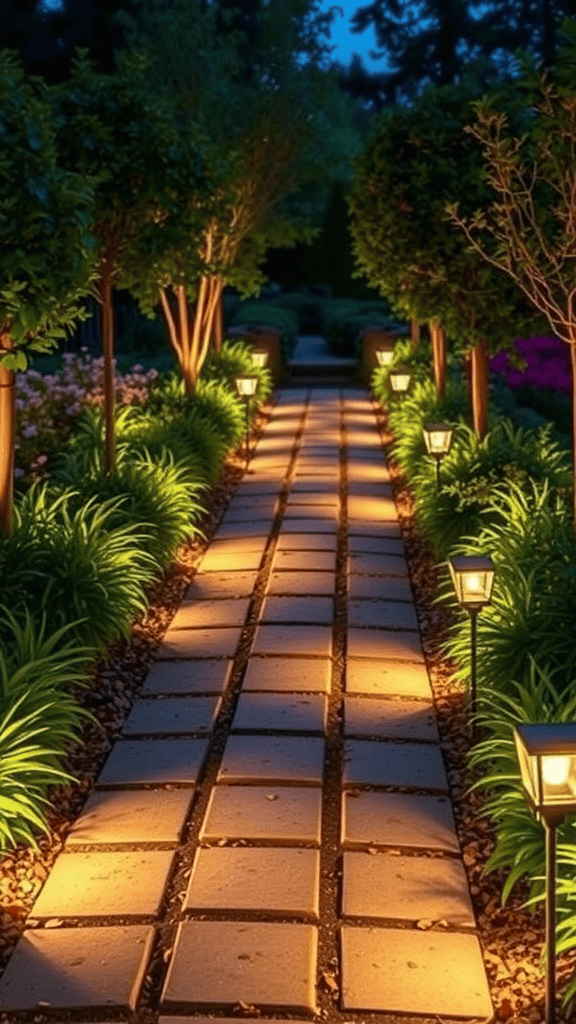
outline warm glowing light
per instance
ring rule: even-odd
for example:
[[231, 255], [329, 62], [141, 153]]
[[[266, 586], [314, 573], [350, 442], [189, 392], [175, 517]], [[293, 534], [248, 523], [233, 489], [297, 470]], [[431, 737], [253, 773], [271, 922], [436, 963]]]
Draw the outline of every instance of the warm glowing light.
[[255, 394], [258, 386], [259, 378], [256, 376], [246, 376], [242, 377], [237, 377], [235, 381], [238, 395], [242, 397], [253, 397]]
[[464, 574], [463, 581], [463, 590], [471, 594], [481, 594], [484, 590], [484, 586], [479, 576], [474, 574], [475, 575]]
[[389, 379], [392, 390], [396, 393], [405, 393], [409, 387], [411, 379], [411, 374], [409, 370], [403, 367], [398, 367], [389, 372]]
[[388, 346], [381, 346], [375, 350], [376, 357], [379, 365], [382, 366], [387, 366], [391, 364], [394, 354], [394, 345]]
[[490, 603], [495, 571], [494, 563], [488, 558], [484, 556], [457, 556], [449, 560], [449, 566], [458, 601], [463, 607], [472, 612], [476, 612], [486, 605]]
[[569, 756], [553, 755], [555, 756], [542, 756], [542, 776], [543, 780], [547, 785], [554, 786], [565, 786], [568, 782], [573, 759]]
[[268, 353], [266, 349], [260, 348], [253, 348], [251, 354], [254, 365], [260, 368], [264, 368], [266, 366], [268, 358]]
[[426, 447], [429, 454], [438, 458], [446, 455], [450, 451], [454, 430], [450, 425], [442, 423], [428, 423], [424, 425], [423, 431]]

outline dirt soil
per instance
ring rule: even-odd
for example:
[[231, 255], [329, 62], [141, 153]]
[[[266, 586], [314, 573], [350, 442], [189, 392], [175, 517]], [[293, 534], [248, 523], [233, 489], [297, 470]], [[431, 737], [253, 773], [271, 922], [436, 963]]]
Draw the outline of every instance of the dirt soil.
[[[482, 871], [494, 847], [494, 832], [488, 819], [482, 816], [484, 796], [468, 789], [474, 780], [465, 763], [471, 742], [465, 696], [461, 687], [450, 682], [453, 667], [439, 650], [451, 627], [452, 611], [433, 604], [438, 568], [416, 530], [413, 498], [397, 466], [392, 465], [393, 485], [419, 617], [425, 656], [432, 685], [441, 741], [449, 777], [457, 827], [476, 916], [497, 1020], [515, 1024], [540, 1024], [544, 1016], [544, 979], [540, 956], [544, 935], [543, 913], [522, 909], [526, 893], [518, 889], [502, 909], [501, 894], [504, 877], [500, 871], [484, 876]], [[51, 790], [50, 834], [40, 839], [37, 851], [18, 849], [0, 856], [0, 975], [26, 923], [34, 902], [111, 747], [120, 734], [126, 718], [153, 661], [159, 643], [184, 594], [226, 506], [243, 474], [243, 459], [233, 456], [228, 462], [219, 485], [209, 497], [210, 511], [200, 526], [205, 538], [191, 541], [179, 551], [175, 562], [149, 593], [150, 604], [146, 615], [134, 625], [131, 640], [114, 645], [106, 659], [93, 668], [93, 687], [78, 692], [78, 699], [95, 715], [95, 721], [85, 726], [81, 742], [70, 750], [66, 768], [79, 781], [74, 785]], [[375, 1014], [342, 1015], [330, 1001], [321, 1018], [352, 1024], [351, 1017], [360, 1024], [392, 1024], [393, 1018]], [[576, 953], [561, 957], [558, 966], [558, 988], [560, 992], [576, 970]], [[17, 1016], [26, 1024], [42, 1024], [55, 1018], [42, 1012]], [[560, 1011], [557, 1024], [576, 1022], [576, 1006], [572, 1012]], [[108, 1013], [105, 1020], [126, 1020], [125, 1014]], [[269, 412], [263, 408], [257, 430], [268, 420]], [[258, 1015], [252, 1008], [239, 1008], [239, 1015]], [[14, 1024], [7, 1016], [0, 1013], [0, 1024]], [[60, 1013], [57, 1021], [74, 1020], [74, 1016]], [[384, 442], [392, 440], [381, 421]], [[146, 1022], [155, 1018], [147, 1013], [136, 1018]], [[335, 881], [326, 877], [325, 884], [332, 887]]]

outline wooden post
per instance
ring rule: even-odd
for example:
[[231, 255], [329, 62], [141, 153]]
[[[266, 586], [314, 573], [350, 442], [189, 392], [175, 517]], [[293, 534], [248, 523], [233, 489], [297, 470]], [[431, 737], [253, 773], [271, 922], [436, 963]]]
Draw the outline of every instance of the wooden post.
[[486, 341], [480, 341], [471, 353], [471, 387], [473, 428], [479, 440], [483, 440], [488, 431], [489, 379], [489, 366], [488, 347]]
[[434, 379], [438, 396], [444, 399], [446, 390], [446, 337], [442, 327], [431, 323], [429, 326], [432, 343], [434, 374]]
[[420, 343], [421, 338], [421, 334], [420, 325], [413, 317], [410, 322], [411, 342], [412, 348], [416, 349]]
[[113, 299], [113, 272], [108, 261], [104, 259], [100, 282], [101, 318], [101, 340], [104, 363], [103, 374], [105, 437], [105, 470], [107, 474], [113, 474], [115, 463], [115, 380], [114, 357], [114, 322]]
[[0, 365], [0, 534], [6, 538], [10, 536], [12, 525], [13, 503], [14, 446], [15, 438], [15, 371], [6, 369]]

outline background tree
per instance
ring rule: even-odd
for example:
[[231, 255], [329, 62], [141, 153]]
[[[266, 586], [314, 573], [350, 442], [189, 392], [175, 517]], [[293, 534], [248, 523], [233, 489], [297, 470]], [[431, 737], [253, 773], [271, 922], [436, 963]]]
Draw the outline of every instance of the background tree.
[[[113, 313], [113, 289], [122, 285], [122, 268], [142, 250], [141, 236], [153, 233], [161, 236], [175, 208], [179, 210], [179, 195], [199, 197], [202, 160], [198, 146], [189, 130], [185, 133], [174, 117], [173, 112], [152, 95], [148, 87], [146, 62], [138, 57], [119, 57], [115, 74], [98, 74], [84, 53], [74, 63], [69, 81], [54, 90], [53, 97], [58, 123], [58, 142], [63, 160], [68, 168], [97, 181], [92, 231], [97, 242], [98, 278], [96, 289], [100, 308], [101, 336], [104, 367], [105, 465], [108, 472], [113, 470], [115, 457], [114, 414], [115, 395], [114, 378], [115, 327]], [[125, 283], [130, 285], [131, 273]]]
[[82, 299], [87, 294], [93, 274], [95, 255], [94, 241], [90, 233], [94, 196], [90, 179], [66, 170], [59, 162], [51, 108], [40, 85], [28, 82], [18, 61], [6, 51], [0, 51], [0, 468], [0, 533], [7, 537], [11, 528], [14, 460], [14, 388], [16, 371], [25, 370], [32, 355], [55, 347], [66, 332], [84, 313]]
[[373, 25], [379, 49], [370, 56], [381, 58], [384, 64], [381, 88], [385, 91], [388, 102], [414, 97], [424, 85], [432, 83], [442, 85], [458, 82], [471, 63], [484, 68], [487, 74], [515, 75], [517, 66], [514, 55], [519, 48], [525, 49], [546, 66], [550, 66], [557, 43], [558, 30], [563, 18], [573, 12], [572, 0], [543, 0], [542, 4], [527, 0], [389, 0], [374, 0], [370, 4], [358, 8], [352, 20], [352, 32], [360, 32]]
[[477, 254], [490, 266], [504, 273], [545, 318], [555, 334], [570, 346], [573, 386], [574, 521], [576, 525], [576, 143], [576, 88], [574, 74], [576, 63], [576, 22], [565, 26], [567, 44], [560, 50], [553, 74], [540, 76], [526, 66], [524, 84], [532, 114], [524, 134], [516, 132], [505, 110], [495, 101], [485, 100], [476, 106], [477, 119], [467, 131], [480, 143], [493, 200], [469, 217], [458, 205], [451, 208], [452, 221], [461, 229]]
[[473, 141], [463, 130], [470, 118], [478, 92], [474, 81], [460, 85], [429, 89], [409, 109], [398, 105], [383, 112], [359, 161], [355, 188], [350, 199], [354, 245], [359, 267], [372, 285], [388, 298], [396, 312], [420, 322], [429, 320], [433, 329], [436, 382], [441, 394], [444, 387], [445, 361], [443, 331], [453, 340], [458, 356], [471, 355], [471, 398], [473, 425], [479, 438], [488, 430], [488, 363], [490, 353], [512, 346], [514, 333], [523, 330], [526, 312], [516, 290], [478, 255], [446, 216], [446, 203], [457, 200], [470, 212], [483, 203], [490, 194], [483, 177], [481, 156]]
[[[257, 29], [251, 43], [253, 56], [249, 75], [243, 59], [247, 33], [235, 28], [228, 12], [216, 3], [207, 8], [191, 0], [173, 5], [167, 19], [164, 3], [142, 0], [139, 17], [131, 22], [131, 42], [150, 56], [155, 87], [167, 91], [186, 124], [199, 125], [206, 137], [207, 158], [218, 179], [209, 202], [204, 205], [205, 219], [201, 240], [181, 240], [163, 262], [147, 264], [160, 289], [161, 306], [174, 344], [186, 355], [182, 366], [187, 390], [192, 393], [207, 352], [225, 284], [252, 279], [253, 290], [258, 291], [262, 279], [255, 266], [264, 261], [267, 244], [290, 244], [307, 233], [301, 210], [297, 218], [287, 199], [308, 183], [338, 168], [353, 147], [353, 134], [345, 104], [323, 63], [328, 49], [321, 39], [328, 23], [316, 0], [286, 0], [282, 3], [254, 5]], [[189, 54], [197, 38], [204, 40], [197, 62], [190, 63]], [[151, 307], [150, 281], [143, 283], [143, 301]], [[229, 27], [225, 33], [217, 29], [222, 18]], [[206, 268], [198, 277], [198, 262]]]

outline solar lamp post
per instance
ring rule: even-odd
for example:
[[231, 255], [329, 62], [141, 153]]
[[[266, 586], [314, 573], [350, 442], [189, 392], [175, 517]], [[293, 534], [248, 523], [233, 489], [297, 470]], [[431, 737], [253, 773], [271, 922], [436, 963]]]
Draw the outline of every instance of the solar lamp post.
[[400, 366], [390, 370], [389, 375], [389, 381], [393, 393], [401, 397], [408, 391], [411, 381], [412, 376], [411, 372], [407, 367]]
[[249, 416], [250, 406], [250, 402], [256, 393], [259, 381], [258, 375], [242, 375], [235, 378], [235, 383], [238, 395], [245, 403], [246, 425], [246, 465], [248, 465], [249, 459], [249, 440], [250, 420]]
[[375, 350], [375, 355], [379, 366], [389, 366], [391, 363], [394, 356], [394, 351], [395, 347], [393, 342], [382, 342]]
[[556, 832], [558, 824], [569, 814], [576, 814], [576, 723], [561, 723], [521, 723], [513, 730], [523, 786], [536, 815], [544, 823], [546, 838], [546, 882], [545, 927], [546, 957], [545, 1024], [555, 1024], [556, 980], [556, 943], [555, 928], [556, 906]]
[[268, 351], [264, 348], [253, 348], [251, 351], [252, 360], [255, 366], [259, 368], [263, 368], [266, 367], [268, 358]]
[[476, 714], [476, 659], [477, 637], [476, 632], [477, 616], [482, 609], [491, 603], [491, 597], [496, 568], [491, 559], [485, 556], [456, 556], [449, 560], [449, 569], [459, 605], [469, 614], [471, 622], [471, 653], [470, 702], [472, 715]]
[[432, 459], [436, 462], [436, 474], [437, 490], [440, 490], [440, 464], [443, 458], [449, 453], [453, 437], [454, 430], [450, 425], [442, 423], [426, 423], [423, 429], [423, 434], [427, 452]]

